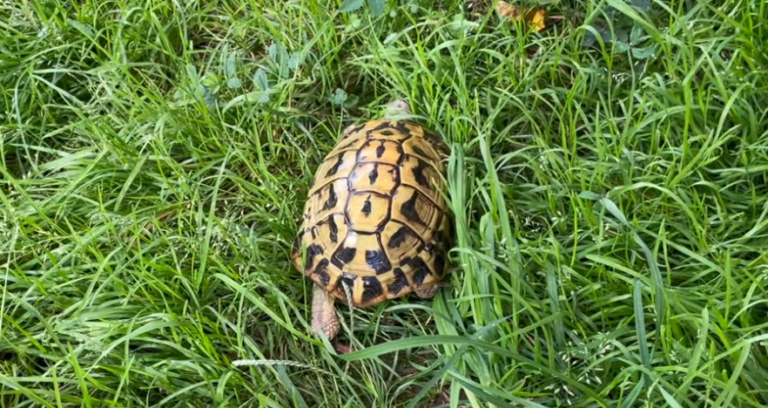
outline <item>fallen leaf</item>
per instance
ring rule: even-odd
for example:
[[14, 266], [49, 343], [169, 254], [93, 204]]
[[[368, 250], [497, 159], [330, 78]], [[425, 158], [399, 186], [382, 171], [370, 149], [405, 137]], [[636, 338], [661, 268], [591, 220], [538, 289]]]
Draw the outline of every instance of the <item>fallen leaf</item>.
[[522, 19], [526, 24], [531, 26], [536, 31], [542, 31], [546, 26], [546, 11], [543, 7], [535, 8], [528, 8], [521, 6], [511, 5], [506, 1], [500, 0], [497, 4], [497, 11], [505, 18], [510, 21], [518, 21]]
[[535, 9], [530, 17], [530, 21], [527, 14], [526, 18], [529, 22], [534, 28], [537, 32], [543, 30], [546, 26], [545, 20], [546, 14], [545, 10], [542, 6], [542, 8]]

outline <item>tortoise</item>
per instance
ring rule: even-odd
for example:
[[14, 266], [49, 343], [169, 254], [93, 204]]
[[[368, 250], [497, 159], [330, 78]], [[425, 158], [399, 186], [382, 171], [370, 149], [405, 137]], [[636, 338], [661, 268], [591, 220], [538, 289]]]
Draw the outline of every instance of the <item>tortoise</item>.
[[312, 331], [333, 339], [341, 328], [333, 305], [338, 298], [360, 308], [369, 307], [388, 299], [394, 299], [413, 293], [423, 299], [432, 299], [439, 288], [448, 285], [442, 282], [451, 235], [451, 214], [442, 195], [445, 166], [442, 159], [450, 153], [447, 145], [435, 132], [412, 121], [395, 118], [412, 113], [406, 100], [398, 99], [388, 104], [384, 117], [347, 127], [317, 170], [304, 207], [303, 219], [293, 244], [291, 255], [294, 266], [313, 282]]

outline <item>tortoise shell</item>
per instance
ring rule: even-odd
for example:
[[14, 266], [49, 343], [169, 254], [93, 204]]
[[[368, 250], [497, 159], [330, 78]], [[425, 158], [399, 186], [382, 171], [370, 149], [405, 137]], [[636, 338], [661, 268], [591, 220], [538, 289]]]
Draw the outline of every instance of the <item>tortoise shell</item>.
[[[384, 300], [397, 298], [415, 291], [422, 292], [439, 283], [444, 273], [451, 225], [446, 203], [441, 193], [445, 186], [442, 178], [445, 168], [442, 160], [448, 153], [448, 147], [434, 132], [413, 122], [381, 119], [370, 121], [356, 127], [347, 128], [340, 139], [318, 168], [304, 208], [303, 221], [293, 245], [292, 258], [295, 266], [318, 285], [338, 298], [359, 307], [371, 306]], [[347, 299], [345, 284], [352, 298]]]

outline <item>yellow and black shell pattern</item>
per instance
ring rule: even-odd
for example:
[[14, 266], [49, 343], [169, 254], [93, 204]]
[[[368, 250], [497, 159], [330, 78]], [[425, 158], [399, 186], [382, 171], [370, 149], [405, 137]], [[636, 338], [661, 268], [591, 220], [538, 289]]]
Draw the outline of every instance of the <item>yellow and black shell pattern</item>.
[[[293, 245], [292, 256], [295, 267], [339, 299], [350, 302], [357, 307], [366, 307], [438, 284], [444, 274], [451, 230], [451, 216], [443, 197], [445, 164], [442, 159], [448, 155], [448, 147], [433, 131], [413, 122], [381, 119], [370, 121], [346, 131], [318, 168], [304, 208], [303, 221]], [[347, 299], [345, 283], [351, 296]]]

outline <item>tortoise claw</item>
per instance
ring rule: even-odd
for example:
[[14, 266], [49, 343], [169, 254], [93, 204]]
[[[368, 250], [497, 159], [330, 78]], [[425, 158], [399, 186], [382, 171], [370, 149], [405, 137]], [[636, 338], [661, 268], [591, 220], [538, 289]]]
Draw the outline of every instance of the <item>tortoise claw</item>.
[[336, 351], [341, 354], [347, 354], [355, 350], [353, 346], [339, 343], [337, 344], [336, 345]]

